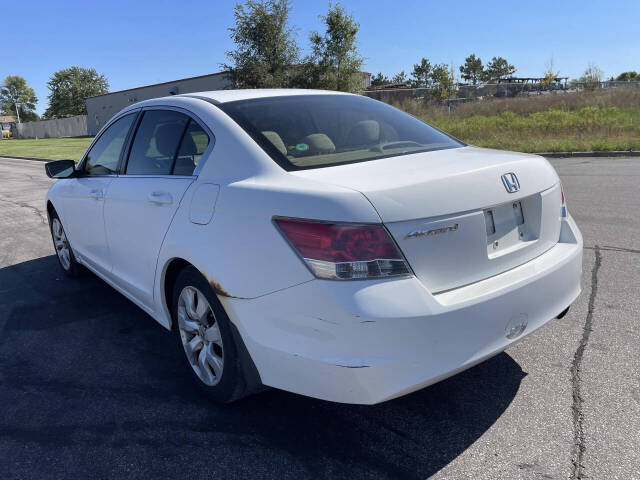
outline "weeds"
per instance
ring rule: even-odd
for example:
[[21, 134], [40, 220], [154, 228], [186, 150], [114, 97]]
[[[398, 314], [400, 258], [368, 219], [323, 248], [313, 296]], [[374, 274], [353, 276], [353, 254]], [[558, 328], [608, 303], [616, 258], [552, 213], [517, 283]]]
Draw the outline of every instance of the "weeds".
[[555, 94], [507, 99], [490, 99], [460, 105], [449, 115], [446, 107], [415, 101], [403, 102], [402, 108], [458, 138], [472, 145], [530, 152], [557, 151], [569, 151], [640, 150], [640, 88], [616, 88], [591, 92]]

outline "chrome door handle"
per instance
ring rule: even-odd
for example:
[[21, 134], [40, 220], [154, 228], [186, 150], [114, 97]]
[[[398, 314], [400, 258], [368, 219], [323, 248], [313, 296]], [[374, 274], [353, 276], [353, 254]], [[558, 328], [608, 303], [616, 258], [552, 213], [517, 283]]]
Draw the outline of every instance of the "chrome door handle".
[[104, 193], [101, 189], [90, 190], [89, 197], [90, 197], [96, 200], [102, 200], [104, 197]]
[[173, 203], [172, 197], [170, 193], [161, 191], [153, 191], [148, 196], [148, 201], [155, 204], [162, 205], [168, 205]]

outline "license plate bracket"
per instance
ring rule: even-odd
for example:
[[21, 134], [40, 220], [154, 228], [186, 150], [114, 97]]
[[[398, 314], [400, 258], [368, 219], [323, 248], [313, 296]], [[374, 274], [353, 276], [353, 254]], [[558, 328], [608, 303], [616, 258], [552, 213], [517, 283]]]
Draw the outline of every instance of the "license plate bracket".
[[526, 221], [525, 211], [521, 201], [513, 201], [484, 210], [487, 238], [487, 253], [490, 258], [501, 255], [508, 252], [521, 247], [525, 243], [533, 240], [530, 230]]

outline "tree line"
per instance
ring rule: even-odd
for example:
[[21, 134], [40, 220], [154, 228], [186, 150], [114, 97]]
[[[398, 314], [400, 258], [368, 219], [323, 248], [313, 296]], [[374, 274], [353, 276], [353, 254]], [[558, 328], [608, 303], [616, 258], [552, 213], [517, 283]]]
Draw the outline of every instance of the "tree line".
[[[109, 85], [105, 76], [98, 73], [94, 68], [72, 67], [55, 72], [47, 82], [47, 86], [50, 91], [48, 97], [48, 106], [41, 119], [65, 118], [69, 116], [87, 114], [85, 100], [91, 96], [103, 94], [108, 92]], [[17, 116], [22, 121], [34, 121], [40, 119], [35, 110], [38, 99], [33, 89], [29, 87], [25, 79], [18, 75], [10, 75], [5, 78], [0, 90], [0, 110], [3, 115]]]
[[[380, 72], [373, 76], [371, 83], [372, 87], [396, 84], [404, 84], [414, 88], [428, 88], [436, 99], [445, 99], [455, 94], [456, 86], [456, 75], [453, 66], [444, 63], [432, 64], [429, 59], [423, 57], [418, 64], [414, 64], [410, 76], [403, 71], [391, 77], [387, 77]], [[502, 57], [493, 57], [485, 66], [479, 56], [472, 54], [465, 59], [465, 63], [459, 67], [460, 76], [467, 84], [475, 86], [484, 83], [494, 83], [501, 79], [512, 76], [516, 71], [515, 67]]]
[[[409, 78], [403, 71], [389, 78], [380, 72], [372, 77], [372, 86], [378, 86], [396, 83], [407, 83], [414, 88], [430, 87], [437, 86], [443, 80], [453, 83], [455, 79], [454, 67], [443, 63], [432, 65], [428, 58], [422, 58], [420, 62], [414, 65]], [[512, 76], [516, 71], [515, 67], [502, 57], [494, 57], [485, 67], [480, 57], [472, 54], [465, 59], [465, 63], [459, 67], [460, 77], [469, 84], [476, 85], [483, 83], [491, 83]], [[446, 77], [445, 72], [449, 72], [449, 78]]]

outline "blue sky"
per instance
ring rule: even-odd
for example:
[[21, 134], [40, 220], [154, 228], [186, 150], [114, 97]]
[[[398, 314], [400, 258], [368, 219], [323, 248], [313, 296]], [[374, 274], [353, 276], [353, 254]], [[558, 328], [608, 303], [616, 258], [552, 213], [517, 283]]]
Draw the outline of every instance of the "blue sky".
[[[355, 15], [360, 24], [359, 44], [366, 71], [393, 74], [401, 70], [408, 72], [423, 55], [433, 62], [453, 63], [457, 68], [469, 53], [477, 53], [485, 62], [493, 56], [503, 56], [516, 66], [518, 76], [540, 76], [551, 56], [560, 75], [579, 76], [590, 61], [602, 68], [607, 77], [628, 70], [640, 70], [640, 0], [527, 2], [435, 1], [344, 0], [340, 3]], [[35, 90], [39, 100], [37, 111], [42, 114], [47, 105], [47, 81], [54, 71], [74, 65], [94, 68], [107, 76], [112, 91], [218, 71], [227, 50], [232, 48], [227, 29], [233, 22], [234, 1], [225, 0], [193, 1], [122, 1], [102, 2], [87, 0], [75, 2], [12, 1], [3, 6], [4, 29], [3, 56], [0, 66], [0, 79], [10, 74], [22, 75]], [[297, 36], [304, 53], [308, 47], [308, 31], [322, 29], [318, 16], [326, 12], [328, 1], [292, 0], [292, 23], [297, 29]]]

